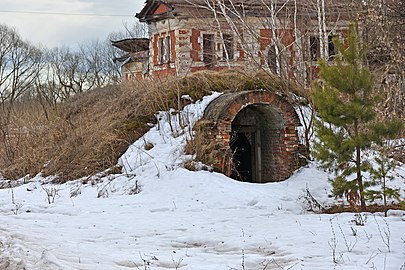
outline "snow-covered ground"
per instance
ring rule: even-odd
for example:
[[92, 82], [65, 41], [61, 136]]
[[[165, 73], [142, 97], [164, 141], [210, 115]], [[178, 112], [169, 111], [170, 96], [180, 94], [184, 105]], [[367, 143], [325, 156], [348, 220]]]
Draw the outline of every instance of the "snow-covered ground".
[[[159, 125], [151, 129], [143, 138], [132, 145], [119, 161], [123, 168], [123, 174], [103, 176], [103, 174], [87, 179], [82, 179], [61, 185], [43, 184], [50, 180], [39, 176], [22, 185], [0, 190], [0, 269], [25, 269], [30, 270], [63, 269], [137, 269], [148, 270], [171, 269], [222, 270], [306, 269], [310, 270], [341, 269], [405, 269], [405, 212], [391, 211], [386, 219], [379, 214], [359, 214], [349, 213], [333, 215], [317, 214], [306, 211], [305, 195], [307, 188], [321, 204], [329, 201], [330, 186], [327, 180], [329, 176], [312, 164], [298, 171], [289, 179], [281, 183], [255, 184], [238, 182], [219, 174], [206, 171], [191, 172], [181, 167], [188, 158], [183, 153], [183, 147], [190, 136], [188, 127], [183, 131], [174, 120], [171, 129], [166, 121], [167, 114], [161, 112]], [[183, 115], [184, 120], [191, 125], [202, 113], [205, 106], [215, 95], [187, 107]], [[148, 142], [155, 146], [148, 151], [143, 147]], [[364, 226], [355, 225], [355, 220], [364, 222]], [[398, 171], [403, 175], [405, 169], [403, 165]]]

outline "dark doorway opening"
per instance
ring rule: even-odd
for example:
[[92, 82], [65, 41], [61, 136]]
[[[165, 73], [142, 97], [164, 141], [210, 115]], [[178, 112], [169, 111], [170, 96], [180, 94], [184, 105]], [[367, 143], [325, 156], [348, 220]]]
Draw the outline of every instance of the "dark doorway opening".
[[293, 106], [283, 97], [276, 93], [259, 90], [230, 93], [225, 93], [211, 102], [204, 112], [204, 121], [202, 127], [207, 128], [202, 135], [208, 138], [209, 143], [214, 142], [215, 152], [211, 163], [216, 170], [241, 181], [256, 183], [265, 183], [281, 181], [290, 177], [294, 170], [300, 167], [300, 158], [299, 154], [300, 144], [297, 128], [301, 124]]
[[275, 181], [274, 175], [277, 174], [281, 160], [279, 155], [282, 151], [280, 150], [282, 146], [283, 140], [282, 135], [280, 138], [281, 131], [284, 125], [284, 120], [280, 112], [271, 106], [263, 104], [254, 104], [246, 107], [240, 111], [238, 113], [232, 122], [232, 134], [230, 142], [230, 146], [233, 154], [232, 161], [232, 172], [231, 177], [237, 180], [258, 183], [262, 183]]
[[230, 146], [233, 154], [233, 165], [231, 177], [240, 181], [252, 181], [253, 176], [252, 165], [252, 148], [250, 143], [248, 139], [244, 133], [236, 133], [232, 138]]

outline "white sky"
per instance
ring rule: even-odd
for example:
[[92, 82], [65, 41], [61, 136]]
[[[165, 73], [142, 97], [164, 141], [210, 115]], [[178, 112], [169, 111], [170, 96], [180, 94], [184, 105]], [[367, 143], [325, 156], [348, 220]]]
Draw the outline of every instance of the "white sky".
[[[146, 0], [118, 0], [114, 1], [108, 0], [0, 0], [0, 23], [15, 27], [22, 38], [31, 42], [36, 45], [41, 44], [48, 47], [60, 46], [63, 45], [74, 46], [87, 40], [104, 39], [110, 32], [124, 30], [124, 23], [132, 23], [137, 19], [133, 16], [141, 10]], [[95, 14], [103, 16], [75, 15], [64, 15], [58, 13], [68, 14]], [[126, 15], [124, 16], [105, 16], [103, 15]], [[48, 14], [50, 13], [57, 13], [59, 14]]]

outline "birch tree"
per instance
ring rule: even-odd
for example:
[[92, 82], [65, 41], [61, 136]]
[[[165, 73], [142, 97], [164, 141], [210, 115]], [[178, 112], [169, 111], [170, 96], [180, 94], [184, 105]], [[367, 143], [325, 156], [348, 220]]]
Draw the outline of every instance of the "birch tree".
[[405, 118], [405, 49], [404, 45], [405, 41], [405, 0], [367, 0], [364, 5], [367, 12], [362, 18], [363, 26], [363, 37], [370, 49], [367, 56], [369, 65], [377, 79], [379, 89], [383, 92], [384, 99], [378, 109], [384, 117], [389, 118], [393, 116]]
[[328, 35], [326, 27], [326, 21], [325, 4], [325, 0], [317, 0], [316, 5], [317, 16], [318, 24], [319, 39], [320, 49], [320, 58], [324, 60], [328, 58]]

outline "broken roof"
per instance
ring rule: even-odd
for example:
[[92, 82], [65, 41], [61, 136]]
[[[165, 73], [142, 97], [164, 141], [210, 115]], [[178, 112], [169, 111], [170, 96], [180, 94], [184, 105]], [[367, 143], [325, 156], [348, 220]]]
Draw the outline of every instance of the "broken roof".
[[129, 53], [133, 53], [145, 51], [149, 50], [149, 39], [145, 38], [126, 38], [128, 39], [124, 39], [116, 41], [111, 41], [113, 46], [122, 50]]
[[[195, 10], [198, 11], [201, 16], [205, 16], [204, 11], [211, 11], [211, 7], [218, 7], [217, 1], [209, 0], [147, 0], [144, 7], [136, 16], [141, 22], [145, 22], [158, 20], [176, 16], [185, 16], [189, 15], [196, 16]], [[223, 0], [223, 3], [233, 9], [247, 10], [258, 9], [266, 9], [266, 4], [271, 5], [271, 0]], [[290, 0], [278, 0], [276, 5], [282, 5], [289, 2], [294, 3]], [[301, 0], [300, 2], [309, 1], [307, 0]], [[166, 8], [161, 8], [162, 4]]]
[[119, 57], [113, 58], [114, 63], [115, 62], [119, 62], [122, 64], [124, 64], [134, 62], [139, 62], [143, 63], [147, 61], [148, 59], [148, 51], [140, 51], [142, 52], [128, 53]]
[[[220, 1], [214, 0], [146, 0], [144, 8], [135, 16], [142, 22], [150, 22], [168, 18], [172, 18], [176, 16], [195, 17], [205, 17], [211, 13], [212, 13], [212, 8], [218, 6], [218, 2], [225, 4], [230, 12], [232, 16], [232, 11], [243, 12], [244, 15], [252, 15], [256, 16], [266, 14], [270, 12], [270, 5], [275, 4], [279, 7], [290, 7], [294, 8], [295, 1], [291, 0], [224, 0]], [[361, 0], [343, 0], [339, 1], [331, 0], [326, 0], [328, 9], [333, 10], [339, 9], [337, 10], [345, 9], [346, 11], [351, 10], [352, 6], [351, 4], [357, 4], [361, 3]], [[296, 5], [304, 10], [316, 8], [316, 0], [298, 0]]]

